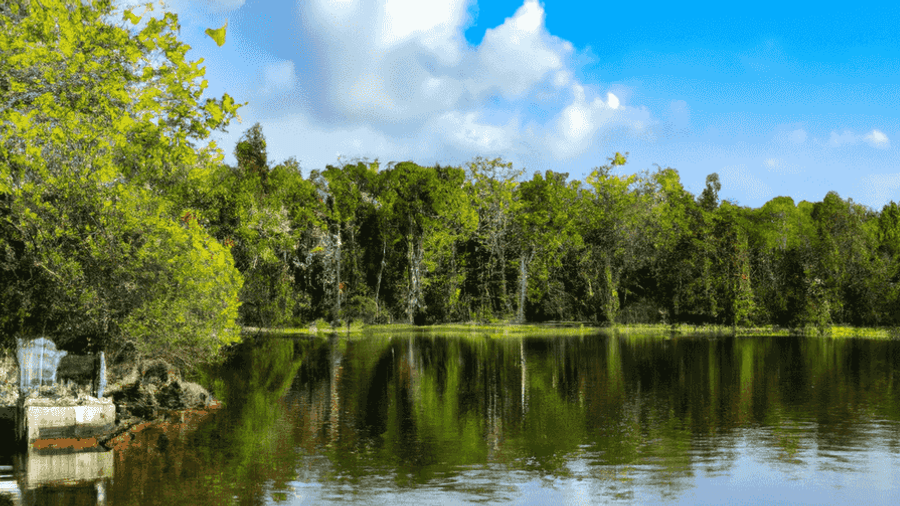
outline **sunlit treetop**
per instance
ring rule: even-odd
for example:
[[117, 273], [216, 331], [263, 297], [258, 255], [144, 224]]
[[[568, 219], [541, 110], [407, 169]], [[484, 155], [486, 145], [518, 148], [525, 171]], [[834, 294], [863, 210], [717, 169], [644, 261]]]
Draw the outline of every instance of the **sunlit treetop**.
[[[177, 14], [168, 13], [152, 18], [153, 4], [147, 4], [140, 15], [125, 9], [118, 25], [110, 23], [116, 16], [110, 0], [14, 0], [0, 4], [0, 52], [5, 56], [0, 68], [0, 175], [2, 188], [16, 187], [26, 180], [41, 180], [71, 164], [65, 154], [77, 146], [88, 150], [89, 167], [71, 167], [95, 173], [107, 181], [121, 176], [151, 181], [171, 177], [174, 172], [195, 170], [205, 165], [196, 155], [209, 155], [208, 160], [220, 160], [223, 156], [212, 141], [202, 145], [212, 130], [223, 130], [241, 107], [228, 94], [201, 102], [201, 96], [207, 85], [202, 59], [190, 63], [185, 56], [190, 47], [176, 39], [179, 28]], [[210, 35], [218, 43], [224, 36], [224, 26]]]

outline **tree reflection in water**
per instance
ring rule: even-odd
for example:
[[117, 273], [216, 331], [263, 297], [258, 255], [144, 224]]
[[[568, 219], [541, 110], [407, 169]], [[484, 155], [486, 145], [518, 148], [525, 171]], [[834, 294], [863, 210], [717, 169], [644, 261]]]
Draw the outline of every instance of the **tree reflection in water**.
[[[441, 502], [530, 500], [652, 502], [665, 498], [682, 503], [723, 501], [726, 497], [764, 500], [771, 489], [786, 501], [889, 503], [900, 465], [900, 341], [794, 337], [708, 338], [631, 336], [515, 337], [474, 333], [455, 335], [410, 333], [352, 338], [266, 338], [244, 348], [236, 359], [208, 375], [226, 406], [191, 430], [167, 433], [150, 428], [116, 458], [115, 475], [106, 492], [107, 504], [312, 502]], [[748, 475], [764, 477], [768, 483], [741, 481]], [[814, 483], [805, 490], [797, 483]]]

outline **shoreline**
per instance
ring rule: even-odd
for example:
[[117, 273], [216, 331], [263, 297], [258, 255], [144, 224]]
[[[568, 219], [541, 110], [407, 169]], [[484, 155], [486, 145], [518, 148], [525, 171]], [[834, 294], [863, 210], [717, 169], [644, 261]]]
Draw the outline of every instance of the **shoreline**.
[[789, 328], [773, 325], [750, 327], [735, 327], [720, 325], [662, 324], [620, 324], [610, 325], [586, 324], [578, 322], [513, 323], [509, 322], [487, 323], [467, 322], [418, 326], [406, 323], [361, 325], [348, 329], [343, 326], [335, 328], [310, 330], [302, 327], [264, 328], [244, 327], [241, 333], [248, 336], [255, 335], [309, 336], [330, 335], [346, 335], [358, 337], [368, 334], [383, 334], [417, 332], [422, 333], [460, 332], [469, 333], [488, 333], [495, 337], [507, 336], [512, 337], [552, 333], [558, 335], [578, 335], [586, 333], [623, 334], [669, 337], [674, 335], [695, 336], [774, 336], [778, 337], [797, 336], [841, 338], [900, 339], [900, 327], [854, 327], [847, 325], [830, 325], [821, 330], [813, 327], [801, 328]]
[[[138, 432], [148, 426], [179, 424], [187, 422], [196, 422], [223, 407], [223, 403], [217, 399], [203, 386], [187, 380], [170, 365], [160, 360], [134, 360], [112, 366], [107, 373], [107, 387], [102, 398], [110, 400], [115, 405], [115, 418], [112, 429], [82, 438], [48, 438], [34, 441], [32, 446], [39, 449], [48, 448], [86, 448], [100, 446], [110, 449], [123, 444], [123, 437]], [[18, 388], [19, 372], [14, 350], [4, 349], [0, 351], [0, 406], [3, 410], [3, 423], [15, 427], [19, 406], [22, 400]], [[55, 405], [78, 405], [87, 400], [99, 400], [91, 394], [90, 386], [77, 384], [63, 385], [58, 383], [52, 386], [41, 387], [42, 395], [33, 397], [44, 399]]]

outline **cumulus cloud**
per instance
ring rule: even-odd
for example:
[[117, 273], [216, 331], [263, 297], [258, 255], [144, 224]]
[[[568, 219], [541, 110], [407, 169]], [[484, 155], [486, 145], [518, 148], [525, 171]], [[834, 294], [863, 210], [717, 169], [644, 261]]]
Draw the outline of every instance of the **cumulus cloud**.
[[527, 0], [518, 10], [499, 27], [487, 30], [481, 44], [477, 49], [479, 72], [467, 81], [468, 88], [479, 94], [496, 89], [507, 98], [522, 98], [525, 93], [544, 78], [550, 72], [563, 69], [564, 61], [573, 51], [572, 44], [549, 34], [544, 25], [545, 14], [543, 8], [534, 0]]
[[873, 147], [881, 149], [886, 149], [890, 147], [890, 141], [886, 135], [882, 132], [878, 130], [874, 129], [864, 137], [864, 140]]
[[[550, 34], [546, 29], [544, 8], [535, 0], [527, 0], [499, 26], [487, 30], [479, 46], [469, 46], [463, 37], [469, 0], [444, 1], [439, 12], [418, 2], [392, 0], [369, 3], [346, 2], [339, 4], [322, 0], [299, 3], [300, 18], [309, 20], [303, 26], [319, 44], [312, 46], [316, 61], [324, 64], [325, 79], [301, 81], [299, 87], [321, 87], [324, 80], [328, 86], [316, 110], [308, 112], [332, 128], [350, 124], [365, 124], [388, 134], [400, 142], [417, 142], [421, 159], [451, 153], [463, 160], [477, 155], [500, 154], [511, 159], [537, 153], [542, 157], [569, 158], [585, 153], [604, 129], [623, 128], [629, 131], [640, 131], [653, 122], [646, 108], [626, 106], [618, 95], [607, 91], [603, 100], [596, 90], [574, 79], [572, 44]], [[537, 117], [530, 111], [536, 103], [543, 109]]]
[[[170, 0], [181, 21], [202, 27], [219, 26], [230, 16], [228, 43], [213, 54], [205, 55], [210, 68], [207, 78], [240, 101], [249, 100], [252, 106], [240, 110], [245, 121], [216, 136], [225, 151], [252, 122], [261, 121], [273, 159], [294, 155], [318, 166], [334, 162], [335, 151], [348, 156], [359, 145], [358, 155], [393, 159], [405, 156], [421, 162], [461, 163], [478, 155], [504, 157], [519, 164], [525, 160], [544, 166], [583, 155], [612, 134], [641, 135], [656, 123], [646, 107], [629, 105], [630, 90], [622, 85], [608, 90], [576, 78], [581, 61], [572, 44], [548, 32], [545, 22], [547, 14], [538, 0], [526, 0], [500, 24], [487, 30], [480, 44], [472, 46], [463, 36], [471, 21], [471, 0], [448, 0], [436, 3], [417, 0], [304, 0], [274, 13], [268, 6], [265, 13], [282, 23], [277, 36], [260, 32], [259, 24], [248, 21], [262, 8], [242, 0]], [[689, 124], [688, 106], [674, 105], [678, 125]], [[299, 132], [291, 140], [283, 136], [286, 131]], [[288, 128], [287, 120], [302, 127]]]
[[438, 135], [459, 151], [468, 152], [503, 153], [513, 149], [511, 143], [515, 137], [518, 126], [516, 120], [510, 121], [507, 125], [499, 126], [493, 125], [483, 119], [479, 113], [473, 112], [463, 113], [452, 111], [439, 116], [427, 126], [426, 130]]

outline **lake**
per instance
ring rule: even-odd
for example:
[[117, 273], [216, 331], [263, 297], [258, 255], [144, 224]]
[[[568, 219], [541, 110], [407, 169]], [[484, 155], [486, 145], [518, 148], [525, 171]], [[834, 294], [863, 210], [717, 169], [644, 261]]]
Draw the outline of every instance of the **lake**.
[[[900, 504], [900, 341], [801, 337], [648, 337], [595, 335], [521, 338], [482, 334], [408, 333], [350, 338], [266, 338], [244, 348], [227, 367], [210, 373], [226, 406], [198, 422], [144, 429], [125, 447], [110, 454], [111, 469], [98, 481], [67, 484], [29, 480], [30, 470], [18, 456], [0, 493], [0, 503], [47, 504], [140, 504], [567, 504]], [[13, 476], [21, 486], [17, 496], [8, 490]]]

